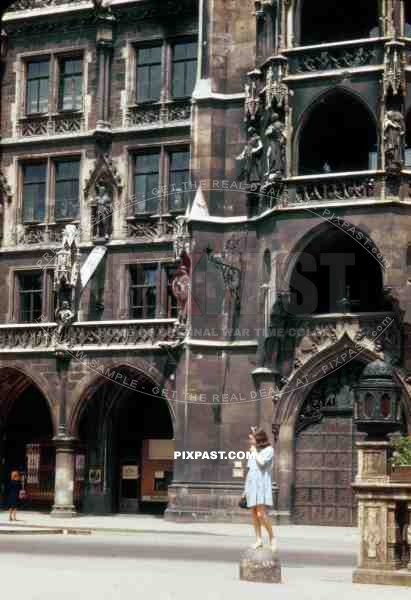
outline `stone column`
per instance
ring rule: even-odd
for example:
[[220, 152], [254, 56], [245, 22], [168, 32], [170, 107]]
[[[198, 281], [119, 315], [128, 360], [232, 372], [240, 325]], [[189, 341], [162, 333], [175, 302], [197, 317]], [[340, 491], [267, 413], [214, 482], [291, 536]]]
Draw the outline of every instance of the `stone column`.
[[105, 130], [111, 128], [110, 117], [110, 87], [111, 65], [111, 58], [113, 43], [113, 28], [115, 20], [112, 14], [103, 14], [98, 16], [97, 40], [97, 47], [98, 79], [97, 92], [97, 129], [101, 129]]
[[54, 438], [56, 446], [55, 490], [54, 504], [52, 510], [52, 516], [59, 517], [74, 517], [76, 514], [74, 503], [74, 471], [75, 439], [68, 436], [60, 436]]
[[70, 363], [70, 355], [62, 351], [56, 351], [56, 369], [58, 374], [60, 395], [59, 404], [59, 419], [58, 432], [54, 439], [56, 450], [55, 485], [55, 489], [54, 504], [51, 512], [52, 516], [64, 516], [71, 517], [76, 515], [74, 504], [74, 463], [75, 439], [68, 434], [66, 408], [67, 371]]

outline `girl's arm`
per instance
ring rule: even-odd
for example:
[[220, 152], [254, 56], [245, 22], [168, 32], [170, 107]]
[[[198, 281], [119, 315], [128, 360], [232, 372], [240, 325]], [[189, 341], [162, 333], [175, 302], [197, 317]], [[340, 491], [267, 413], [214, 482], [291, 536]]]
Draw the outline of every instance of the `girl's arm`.
[[272, 460], [273, 456], [273, 450], [271, 446], [266, 448], [259, 452], [256, 452], [256, 460], [258, 464], [262, 467], [266, 465]]

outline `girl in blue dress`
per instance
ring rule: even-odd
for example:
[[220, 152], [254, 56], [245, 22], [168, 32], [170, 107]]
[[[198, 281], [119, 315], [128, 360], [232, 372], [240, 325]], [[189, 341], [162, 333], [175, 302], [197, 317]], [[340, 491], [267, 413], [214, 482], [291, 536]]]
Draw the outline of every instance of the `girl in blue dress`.
[[250, 450], [253, 454], [248, 460], [248, 471], [245, 483], [244, 496], [247, 502], [247, 507], [251, 509], [252, 518], [256, 536], [256, 541], [252, 548], [257, 548], [262, 546], [262, 526], [267, 530], [270, 546], [275, 551], [277, 549], [270, 518], [267, 513], [267, 507], [273, 507], [272, 484], [272, 476], [274, 452], [266, 434], [263, 429], [251, 428], [251, 433], [249, 434]]

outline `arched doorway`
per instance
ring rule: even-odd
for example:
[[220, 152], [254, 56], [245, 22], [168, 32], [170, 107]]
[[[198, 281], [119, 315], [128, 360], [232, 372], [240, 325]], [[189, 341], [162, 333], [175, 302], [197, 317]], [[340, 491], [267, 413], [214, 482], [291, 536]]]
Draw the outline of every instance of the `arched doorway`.
[[329, 0], [322, 2], [315, 0], [303, 0], [301, 9], [300, 26], [301, 35], [300, 45], [314, 45], [356, 39], [379, 36], [379, 27], [378, 0], [346, 0], [342, 2], [338, 0]]
[[167, 504], [167, 489], [172, 480], [173, 470], [173, 425], [167, 401], [159, 395], [153, 382], [147, 377], [128, 367], [115, 368], [116, 380], [99, 380], [89, 395], [80, 416], [78, 431], [80, 442], [84, 452], [84, 476], [83, 495], [79, 508], [84, 512], [105, 514], [114, 513], [164, 512]]
[[54, 502], [55, 451], [53, 440], [53, 424], [49, 406], [43, 394], [28, 376], [15, 369], [3, 369], [0, 373], [1, 417], [1, 444], [0, 453], [2, 457], [1, 472], [1, 487], [3, 504], [7, 496], [7, 488], [11, 471], [18, 470], [24, 475], [24, 481], [28, 494], [25, 508], [49, 510]]
[[344, 90], [338, 90], [327, 93], [317, 100], [310, 110], [300, 132], [298, 142], [298, 174], [304, 175], [339, 172], [359, 171], [376, 168], [377, 144], [376, 124], [370, 112], [363, 103], [354, 95]]
[[318, 382], [306, 399], [301, 410], [296, 424], [294, 521], [299, 524], [338, 525], [352, 526], [356, 521], [355, 499], [350, 486], [357, 471], [355, 445], [357, 435], [353, 420], [353, 387], [365, 365], [359, 362], [352, 362], [349, 366]]
[[[356, 500], [350, 485], [358, 472], [356, 442], [365, 436], [357, 432], [353, 417], [354, 396], [353, 389], [365, 367], [363, 362], [353, 361], [318, 382], [312, 389], [305, 400], [298, 416], [295, 429], [295, 478], [294, 511], [293, 519], [295, 523], [310, 525], [355, 526], [357, 522]], [[407, 430], [405, 416], [403, 422], [403, 432]]]
[[[368, 312], [391, 309], [384, 301], [382, 268], [374, 253], [346, 231], [334, 226], [329, 226], [310, 241], [299, 255], [294, 267], [290, 282], [290, 288], [292, 301], [291, 310], [294, 314], [320, 314], [346, 312]], [[369, 238], [362, 233], [364, 241]], [[376, 250], [371, 246], [371, 250]]]

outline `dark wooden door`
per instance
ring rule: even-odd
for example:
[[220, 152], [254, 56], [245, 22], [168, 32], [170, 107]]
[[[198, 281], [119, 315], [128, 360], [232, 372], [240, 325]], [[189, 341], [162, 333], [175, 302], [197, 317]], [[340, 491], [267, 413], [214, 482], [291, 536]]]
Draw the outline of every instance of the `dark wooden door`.
[[357, 470], [356, 462], [355, 435], [352, 413], [337, 415], [324, 415], [321, 421], [310, 425], [304, 429], [297, 435], [296, 444], [296, 471], [295, 475], [294, 520], [297, 524], [314, 525], [330, 525], [351, 526], [356, 525], [356, 506], [355, 499], [351, 486]]

